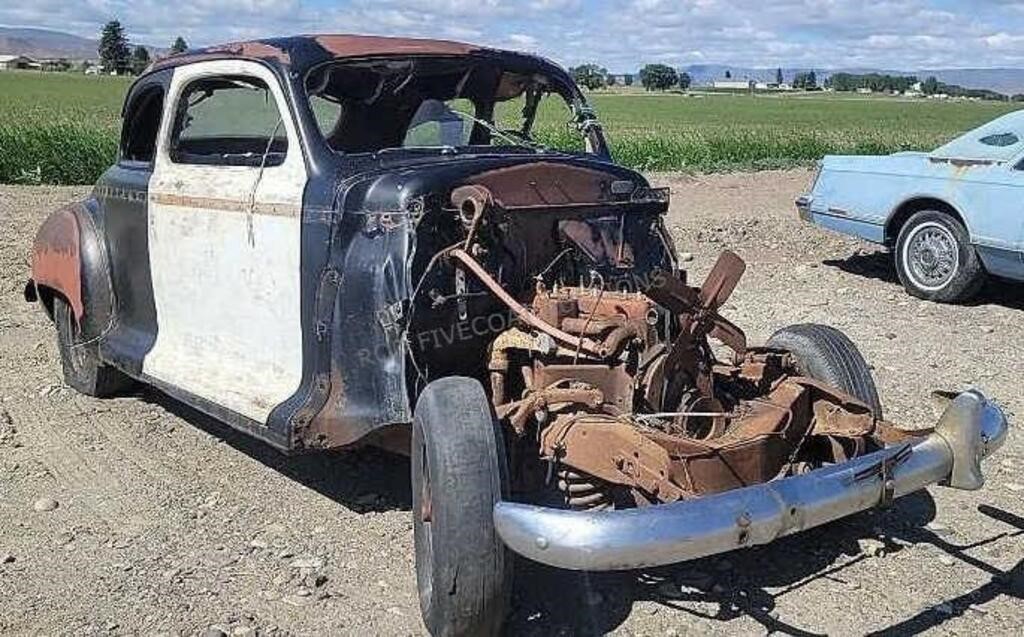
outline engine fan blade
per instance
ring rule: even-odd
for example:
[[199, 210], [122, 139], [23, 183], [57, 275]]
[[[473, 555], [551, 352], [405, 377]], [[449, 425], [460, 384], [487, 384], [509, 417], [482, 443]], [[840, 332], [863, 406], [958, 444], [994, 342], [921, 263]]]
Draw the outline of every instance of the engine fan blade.
[[726, 250], [721, 253], [701, 288], [700, 293], [701, 302], [704, 309], [714, 311], [721, 307], [731, 295], [735, 289], [746, 268], [745, 262], [733, 252]]

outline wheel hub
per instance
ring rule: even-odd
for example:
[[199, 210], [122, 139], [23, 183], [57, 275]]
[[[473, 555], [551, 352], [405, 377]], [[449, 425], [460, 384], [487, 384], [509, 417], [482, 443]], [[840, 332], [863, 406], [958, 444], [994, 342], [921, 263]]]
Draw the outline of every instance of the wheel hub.
[[921, 227], [910, 239], [907, 251], [907, 268], [912, 277], [923, 287], [930, 288], [942, 287], [952, 278], [957, 269], [959, 259], [956, 241], [949, 230], [937, 224]]

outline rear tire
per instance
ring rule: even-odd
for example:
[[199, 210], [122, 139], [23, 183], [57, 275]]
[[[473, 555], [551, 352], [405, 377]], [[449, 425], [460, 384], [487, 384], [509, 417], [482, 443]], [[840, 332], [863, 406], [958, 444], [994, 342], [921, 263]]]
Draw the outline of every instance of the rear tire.
[[896, 244], [895, 261], [899, 279], [909, 294], [919, 298], [942, 303], [964, 302], [974, 296], [984, 284], [986, 276], [982, 263], [971, 243], [967, 230], [958, 220], [942, 212], [927, 210], [916, 213], [908, 219], [900, 231]]
[[788, 351], [793, 355], [799, 372], [804, 375], [827, 384], [846, 393], [868, 405], [876, 418], [881, 419], [883, 414], [876, 386], [869, 367], [854, 343], [842, 332], [832, 327], [818, 324], [799, 324], [782, 328], [771, 336], [767, 343], [770, 348]]
[[433, 636], [481, 636], [498, 634], [504, 619], [511, 589], [512, 559], [493, 526], [493, 507], [507, 492], [507, 469], [501, 430], [480, 382], [470, 378], [450, 377], [431, 382], [421, 393], [416, 406], [412, 437], [412, 491], [417, 582], [423, 621]]
[[83, 341], [79, 333], [77, 322], [69, 305], [61, 296], [55, 296], [53, 302], [53, 315], [56, 328], [65, 384], [83, 394], [95, 397], [108, 397], [124, 391], [132, 386], [133, 382], [130, 378], [115, 368], [104, 364], [99, 360], [95, 344]]

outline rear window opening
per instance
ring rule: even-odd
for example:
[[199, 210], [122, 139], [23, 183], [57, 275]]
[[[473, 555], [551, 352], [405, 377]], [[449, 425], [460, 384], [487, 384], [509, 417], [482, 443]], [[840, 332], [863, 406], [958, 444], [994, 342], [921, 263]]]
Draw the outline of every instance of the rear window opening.
[[335, 62], [314, 69], [307, 78], [306, 86], [309, 102], [321, 134], [332, 150], [345, 153], [368, 153], [401, 148], [452, 148], [490, 146], [509, 149], [579, 151], [586, 147], [583, 135], [575, 124], [581, 104], [573, 86], [528, 68], [510, 68], [494, 60], [461, 57]]

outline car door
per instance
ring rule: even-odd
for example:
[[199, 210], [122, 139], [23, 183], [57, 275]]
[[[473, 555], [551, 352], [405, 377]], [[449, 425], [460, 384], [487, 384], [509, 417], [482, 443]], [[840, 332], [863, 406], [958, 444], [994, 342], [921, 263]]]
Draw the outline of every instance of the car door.
[[177, 67], [172, 78], [149, 193], [149, 254], [158, 329], [155, 344], [144, 360], [144, 375], [263, 424], [273, 409], [297, 391], [301, 378], [300, 273], [301, 203], [308, 175], [293, 120], [277, 78], [267, 67], [253, 61], [214, 60]]
[[98, 202], [109, 267], [114, 320], [105, 325], [93, 325], [93, 331], [104, 334], [101, 346], [102, 357], [135, 375], [140, 374], [143, 359], [152, 346], [156, 335], [156, 321], [148, 254], [148, 222], [147, 207], [148, 187], [153, 171], [157, 142], [165, 105], [165, 98], [171, 75], [169, 70], [150, 74], [136, 82], [126, 100], [118, 160], [97, 182], [94, 194]]

